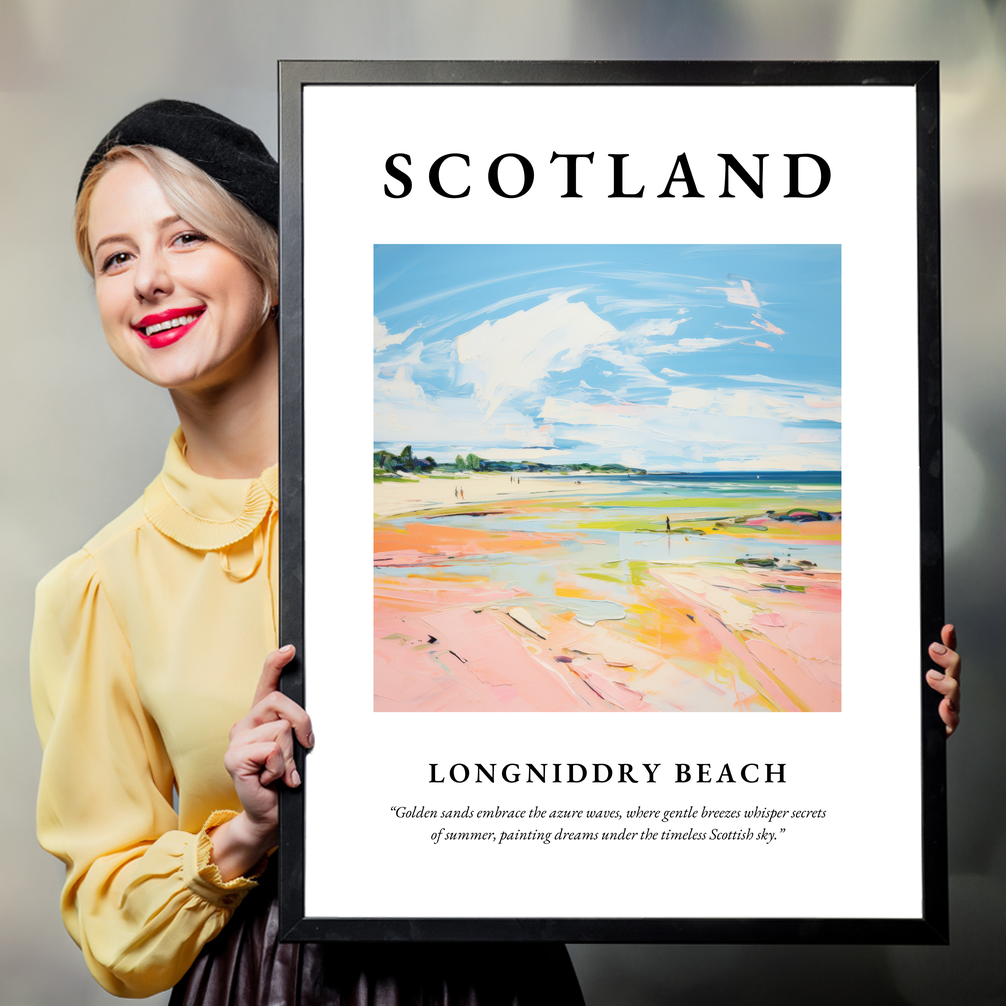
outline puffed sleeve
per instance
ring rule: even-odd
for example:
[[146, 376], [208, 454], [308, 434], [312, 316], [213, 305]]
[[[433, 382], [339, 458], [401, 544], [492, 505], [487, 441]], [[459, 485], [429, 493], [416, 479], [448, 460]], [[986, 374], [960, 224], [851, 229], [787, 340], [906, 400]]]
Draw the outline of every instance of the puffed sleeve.
[[38, 585], [31, 653], [32, 696], [36, 722], [44, 750], [37, 813], [39, 844], [64, 862], [67, 874], [60, 904], [66, 928], [82, 950], [91, 973], [106, 990], [121, 997], [146, 997], [171, 987], [185, 974], [203, 945], [218, 934], [255, 881], [242, 877], [225, 883], [210, 860], [211, 844], [205, 830], [233, 817], [233, 810], [213, 814], [199, 834], [180, 832], [172, 801], [173, 772], [157, 727], [140, 703], [130, 647], [101, 586], [92, 556], [80, 551], [58, 567]]

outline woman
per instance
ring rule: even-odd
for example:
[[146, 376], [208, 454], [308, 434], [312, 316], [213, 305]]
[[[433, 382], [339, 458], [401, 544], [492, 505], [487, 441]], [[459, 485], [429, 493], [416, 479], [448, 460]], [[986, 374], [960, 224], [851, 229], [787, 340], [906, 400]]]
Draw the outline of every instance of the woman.
[[[305, 711], [277, 691], [278, 677], [294, 651], [276, 647], [277, 519], [277, 166], [255, 134], [198, 105], [162, 100], [132, 112], [107, 135], [86, 165], [78, 195], [76, 233], [80, 257], [93, 276], [105, 337], [125, 366], [170, 392], [181, 422], [168, 447], [164, 469], [137, 502], [45, 578], [39, 586], [32, 649], [33, 702], [44, 753], [38, 812], [39, 841], [66, 864], [62, 915], [97, 981], [118, 996], [147, 996], [176, 985], [172, 1003], [409, 1003], [583, 1004], [568, 957], [559, 945], [278, 945], [271, 851], [277, 840], [277, 785], [298, 786], [292, 739], [312, 747], [311, 722]], [[956, 725], [959, 663], [950, 626], [930, 653], [947, 674], [929, 680], [945, 697], [940, 708], [949, 735]]]
[[140, 108], [113, 127], [87, 163], [78, 192], [76, 234], [79, 254], [92, 276], [106, 340], [126, 367], [170, 392], [181, 423], [168, 447], [164, 468], [143, 497], [43, 580], [38, 590], [32, 652], [33, 703], [44, 752], [37, 821], [41, 844], [66, 864], [63, 918], [98, 983], [117, 996], [148, 996], [175, 985], [172, 1003], [381, 1003], [583, 1004], [570, 961], [562, 945], [279, 945], [270, 852], [277, 843], [277, 785], [299, 786], [292, 740], [312, 747], [311, 722], [305, 711], [277, 691], [278, 676], [294, 654], [291, 646], [276, 650], [278, 386], [277, 271], [278, 172], [276, 164], [254, 133], [198, 105], [164, 100]]

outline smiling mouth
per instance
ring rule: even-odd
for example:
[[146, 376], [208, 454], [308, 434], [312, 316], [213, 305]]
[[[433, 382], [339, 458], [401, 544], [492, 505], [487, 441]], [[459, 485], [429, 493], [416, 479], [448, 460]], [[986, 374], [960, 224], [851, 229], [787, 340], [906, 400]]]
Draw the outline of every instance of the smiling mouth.
[[176, 318], [157, 324], [149, 326], [140, 330], [145, 337], [149, 337], [160, 332], [192, 323], [199, 316], [197, 312]]
[[[133, 326], [135, 331], [142, 337], [148, 339], [155, 335], [192, 324], [201, 316], [205, 308], [200, 308], [183, 312], [170, 312], [168, 317], [162, 316], [159, 320], [147, 325], [139, 324]], [[141, 319], [146, 322], [149, 319]]]
[[143, 341], [145, 346], [152, 350], [158, 350], [174, 344], [186, 336], [200, 319], [206, 310], [204, 305], [187, 308], [176, 308], [145, 316], [132, 326], [134, 331]]

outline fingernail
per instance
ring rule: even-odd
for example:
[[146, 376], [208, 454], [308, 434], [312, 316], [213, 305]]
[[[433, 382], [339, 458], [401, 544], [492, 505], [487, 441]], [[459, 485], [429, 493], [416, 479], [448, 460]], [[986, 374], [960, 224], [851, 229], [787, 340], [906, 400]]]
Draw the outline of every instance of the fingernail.
[[285, 655], [292, 652], [294, 648], [292, 644], [287, 644], [280, 649], [280, 653]]
[[932, 678], [936, 680], [942, 680], [945, 676], [944, 674], [934, 669], [930, 669], [927, 674]]
[[306, 741], [306, 747], [313, 747], [315, 743], [315, 738], [313, 732], [308, 734]]
[[944, 654], [947, 652], [947, 648], [943, 644], [939, 643], [933, 643], [930, 648], [932, 652], [939, 654]]
[[298, 771], [294, 769], [291, 776], [292, 783], [294, 787], [299, 787], [301, 784], [301, 779]]

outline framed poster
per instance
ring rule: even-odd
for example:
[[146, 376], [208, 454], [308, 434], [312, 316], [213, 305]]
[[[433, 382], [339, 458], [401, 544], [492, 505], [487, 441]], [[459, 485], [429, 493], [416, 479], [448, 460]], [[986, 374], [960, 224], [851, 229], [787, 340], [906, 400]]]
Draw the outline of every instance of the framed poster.
[[942, 942], [947, 935], [943, 728], [923, 676], [942, 621], [939, 369], [938, 76], [935, 64], [281, 63], [282, 639], [298, 644], [298, 660], [284, 687], [311, 712], [318, 746], [301, 763], [304, 789], [282, 795], [281, 918], [288, 939], [834, 942]]

